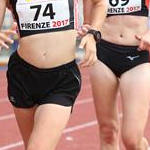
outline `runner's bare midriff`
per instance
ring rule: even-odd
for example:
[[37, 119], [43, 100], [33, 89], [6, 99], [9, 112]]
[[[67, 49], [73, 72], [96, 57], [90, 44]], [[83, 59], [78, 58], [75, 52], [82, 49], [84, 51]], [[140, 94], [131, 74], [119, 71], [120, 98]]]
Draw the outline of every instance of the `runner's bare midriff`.
[[20, 45], [18, 49], [18, 54], [19, 52], [20, 57], [32, 65], [33, 65], [39, 68], [51, 68], [59, 66], [63, 64], [65, 64], [75, 59], [76, 37], [76, 31], [74, 30], [67, 30], [65, 31], [53, 32], [49, 33], [45, 33], [33, 35], [21, 38], [20, 41]]
[[119, 15], [121, 16], [113, 16], [106, 18], [106, 20], [103, 27], [101, 31], [102, 33], [102, 38], [107, 41], [117, 44], [123, 45], [127, 45], [131, 46], [134, 45], [138, 45], [139, 42], [138, 41], [135, 37], [135, 35], [139, 35], [139, 36], [144, 34], [148, 29], [148, 19], [147, 17], [139, 16]]

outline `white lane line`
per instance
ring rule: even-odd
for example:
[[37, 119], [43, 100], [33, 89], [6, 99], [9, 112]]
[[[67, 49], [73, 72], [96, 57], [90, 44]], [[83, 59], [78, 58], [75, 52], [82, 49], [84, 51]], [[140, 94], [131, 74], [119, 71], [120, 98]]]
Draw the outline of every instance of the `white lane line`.
[[[72, 132], [82, 129], [89, 127], [91, 127], [97, 124], [97, 122], [98, 121], [94, 120], [93, 121], [78, 125], [71, 127], [66, 128], [63, 132], [63, 134]], [[20, 141], [18, 142], [4, 146], [0, 147], [0, 150], [8, 150], [13, 148], [18, 147], [23, 145], [23, 143], [24, 142]], [[122, 116], [122, 114], [119, 114], [120, 119]]]
[[[66, 128], [63, 132], [63, 134], [72, 132], [85, 128], [93, 126], [97, 124], [97, 121], [95, 120], [93, 121], [82, 124], [72, 127]], [[21, 141], [11, 144], [0, 147], [0, 150], [7, 150], [18, 147], [23, 145], [23, 141]]]
[[15, 115], [13, 114], [8, 114], [10, 115], [5, 115], [0, 117], [0, 121], [2, 121], [15, 118]]
[[[75, 105], [79, 105], [86, 104], [92, 102], [92, 98], [86, 98], [88, 99], [83, 99], [76, 102]], [[15, 118], [15, 115], [13, 113], [11, 114], [0, 116], [0, 121], [2, 121]]]
[[0, 150], [6, 150], [10, 149], [21, 146], [23, 145], [23, 141], [19, 141], [21, 142], [18, 142], [4, 146], [0, 147]]
[[92, 96], [91, 98], [82, 99], [80, 100], [81, 99], [77, 100], [78, 101], [74, 104], [76, 105], [79, 105], [93, 102]]
[[85, 128], [93, 126], [97, 124], [97, 122], [95, 119], [94, 121], [83, 124], [76, 126], [68, 128], [66, 128], [63, 132], [63, 133], [67, 133], [71, 132]]
[[[80, 105], [89, 103], [93, 102], [93, 99], [92, 98], [88, 98], [86, 99], [80, 100], [75, 103], [75, 105]], [[11, 114], [0, 116], [0, 121], [3, 121], [15, 118], [15, 115], [13, 113]]]

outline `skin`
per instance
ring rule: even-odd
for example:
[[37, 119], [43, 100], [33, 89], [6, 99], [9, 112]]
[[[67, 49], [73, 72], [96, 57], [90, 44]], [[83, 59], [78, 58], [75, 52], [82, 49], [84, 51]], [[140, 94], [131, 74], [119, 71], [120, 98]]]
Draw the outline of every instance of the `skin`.
[[[12, 44], [13, 42], [13, 40], [8, 36], [13, 35], [17, 34], [16, 33], [14, 29], [14, 26], [11, 27], [11, 28], [6, 31], [1, 31], [0, 34], [0, 51], [2, 47], [6, 48], [7, 50], [9, 47], [6, 43]], [[2, 1], [1, 3], [2, 3], [0, 6], [1, 13], [0, 18], [0, 23], [1, 21], [0, 25], [0, 29], [2, 26], [2, 20], [4, 19], [4, 15], [6, 8], [6, 1]]]
[[[25, 109], [21, 108], [15, 108], [14, 106], [14, 111], [18, 124], [24, 143], [26, 150], [54, 150], [69, 119], [71, 110], [71, 107], [66, 107], [58, 105], [52, 104], [45, 104], [37, 107]], [[76, 30], [67, 30], [64, 31], [32, 35], [27, 37], [19, 38], [19, 46], [17, 50], [19, 56], [27, 62], [39, 68], [51, 68], [65, 64], [75, 59], [76, 40], [77, 32]], [[80, 48], [84, 48], [85, 52], [84, 58], [81, 61], [79, 65], [82, 67], [91, 66], [97, 61], [95, 41], [92, 35], [87, 35], [81, 40]], [[90, 0], [93, 4], [92, 18], [91, 20], [92, 24], [91, 25], [93, 29], [98, 29], [101, 27], [103, 20], [99, 21], [99, 17], [100, 15], [103, 19], [106, 15], [106, 5], [101, 2], [105, 0]], [[0, 47], [8, 48], [7, 43], [13, 44], [13, 40], [8, 36], [16, 33], [13, 28], [4, 32], [0, 31]], [[6, 6], [6, 0], [1, 0], [0, 11], [0, 27], [1, 27], [4, 17]], [[5, 33], [8, 32], [9, 30], [9, 34]]]
[[[100, 137], [100, 150], [120, 150], [119, 145], [119, 131], [126, 149], [127, 150], [148, 150], [148, 143], [144, 136], [144, 132], [148, 116], [149, 107], [150, 89], [150, 64], [146, 63], [139, 65], [129, 70], [121, 75], [119, 80], [110, 69], [104, 64], [100, 61], [93, 65], [95, 66], [90, 67], [90, 73], [92, 88], [93, 95], [95, 106], [96, 113], [99, 125]], [[138, 51], [145, 50], [150, 50], [150, 32], [148, 28], [148, 18], [143, 16], [138, 16], [125, 15], [121, 16], [113, 16], [106, 18], [105, 22], [100, 30], [102, 34], [102, 39], [115, 44], [123, 45], [138, 46]], [[90, 27], [91, 17], [90, 13], [93, 7], [91, 2], [88, 0], [84, 0], [84, 10], [89, 10], [84, 12], [84, 19], [85, 17], [83, 28], [85, 28], [80, 36], [83, 36]], [[119, 89], [122, 99], [122, 111], [123, 115], [122, 122], [122, 126], [120, 130], [120, 123], [119, 118], [117, 98], [118, 91]]]

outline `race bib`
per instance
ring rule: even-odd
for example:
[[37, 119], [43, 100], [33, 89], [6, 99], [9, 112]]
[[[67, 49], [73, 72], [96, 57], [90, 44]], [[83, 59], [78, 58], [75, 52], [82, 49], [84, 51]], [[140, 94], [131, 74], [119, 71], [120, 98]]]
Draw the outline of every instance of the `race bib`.
[[142, 3], [141, 0], [107, 0], [109, 1], [108, 14], [120, 14], [129, 13], [133, 12], [140, 11], [142, 7]]
[[18, 0], [16, 5], [16, 9], [19, 19], [20, 30], [41, 30], [50, 29], [61, 28], [70, 25], [70, 16], [69, 5], [68, 0]]

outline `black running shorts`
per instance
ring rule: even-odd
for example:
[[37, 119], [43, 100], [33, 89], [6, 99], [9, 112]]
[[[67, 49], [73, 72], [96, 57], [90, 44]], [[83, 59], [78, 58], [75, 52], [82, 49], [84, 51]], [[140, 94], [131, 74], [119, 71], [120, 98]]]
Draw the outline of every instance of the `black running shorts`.
[[149, 51], [145, 50], [139, 51], [136, 49], [139, 47], [135, 46], [129, 46], [119, 45], [108, 42], [101, 39], [102, 40], [98, 43], [97, 44], [97, 53], [98, 59], [111, 69], [114, 74], [118, 77], [120, 77], [122, 74], [136, 66], [144, 63], [148, 63], [149, 61]]
[[28, 63], [21, 58], [20, 57], [17, 52], [16, 52], [11, 55], [11, 56], [9, 60], [8, 67], [7, 75], [8, 83], [8, 95], [9, 99], [13, 106], [21, 108], [30, 108], [37, 105], [40, 105], [49, 103], [56, 104], [64, 106], [73, 106], [73, 105], [81, 87], [81, 76], [77, 65], [75, 61], [75, 60], [67, 64], [58, 67], [47, 69], [40, 69]]

